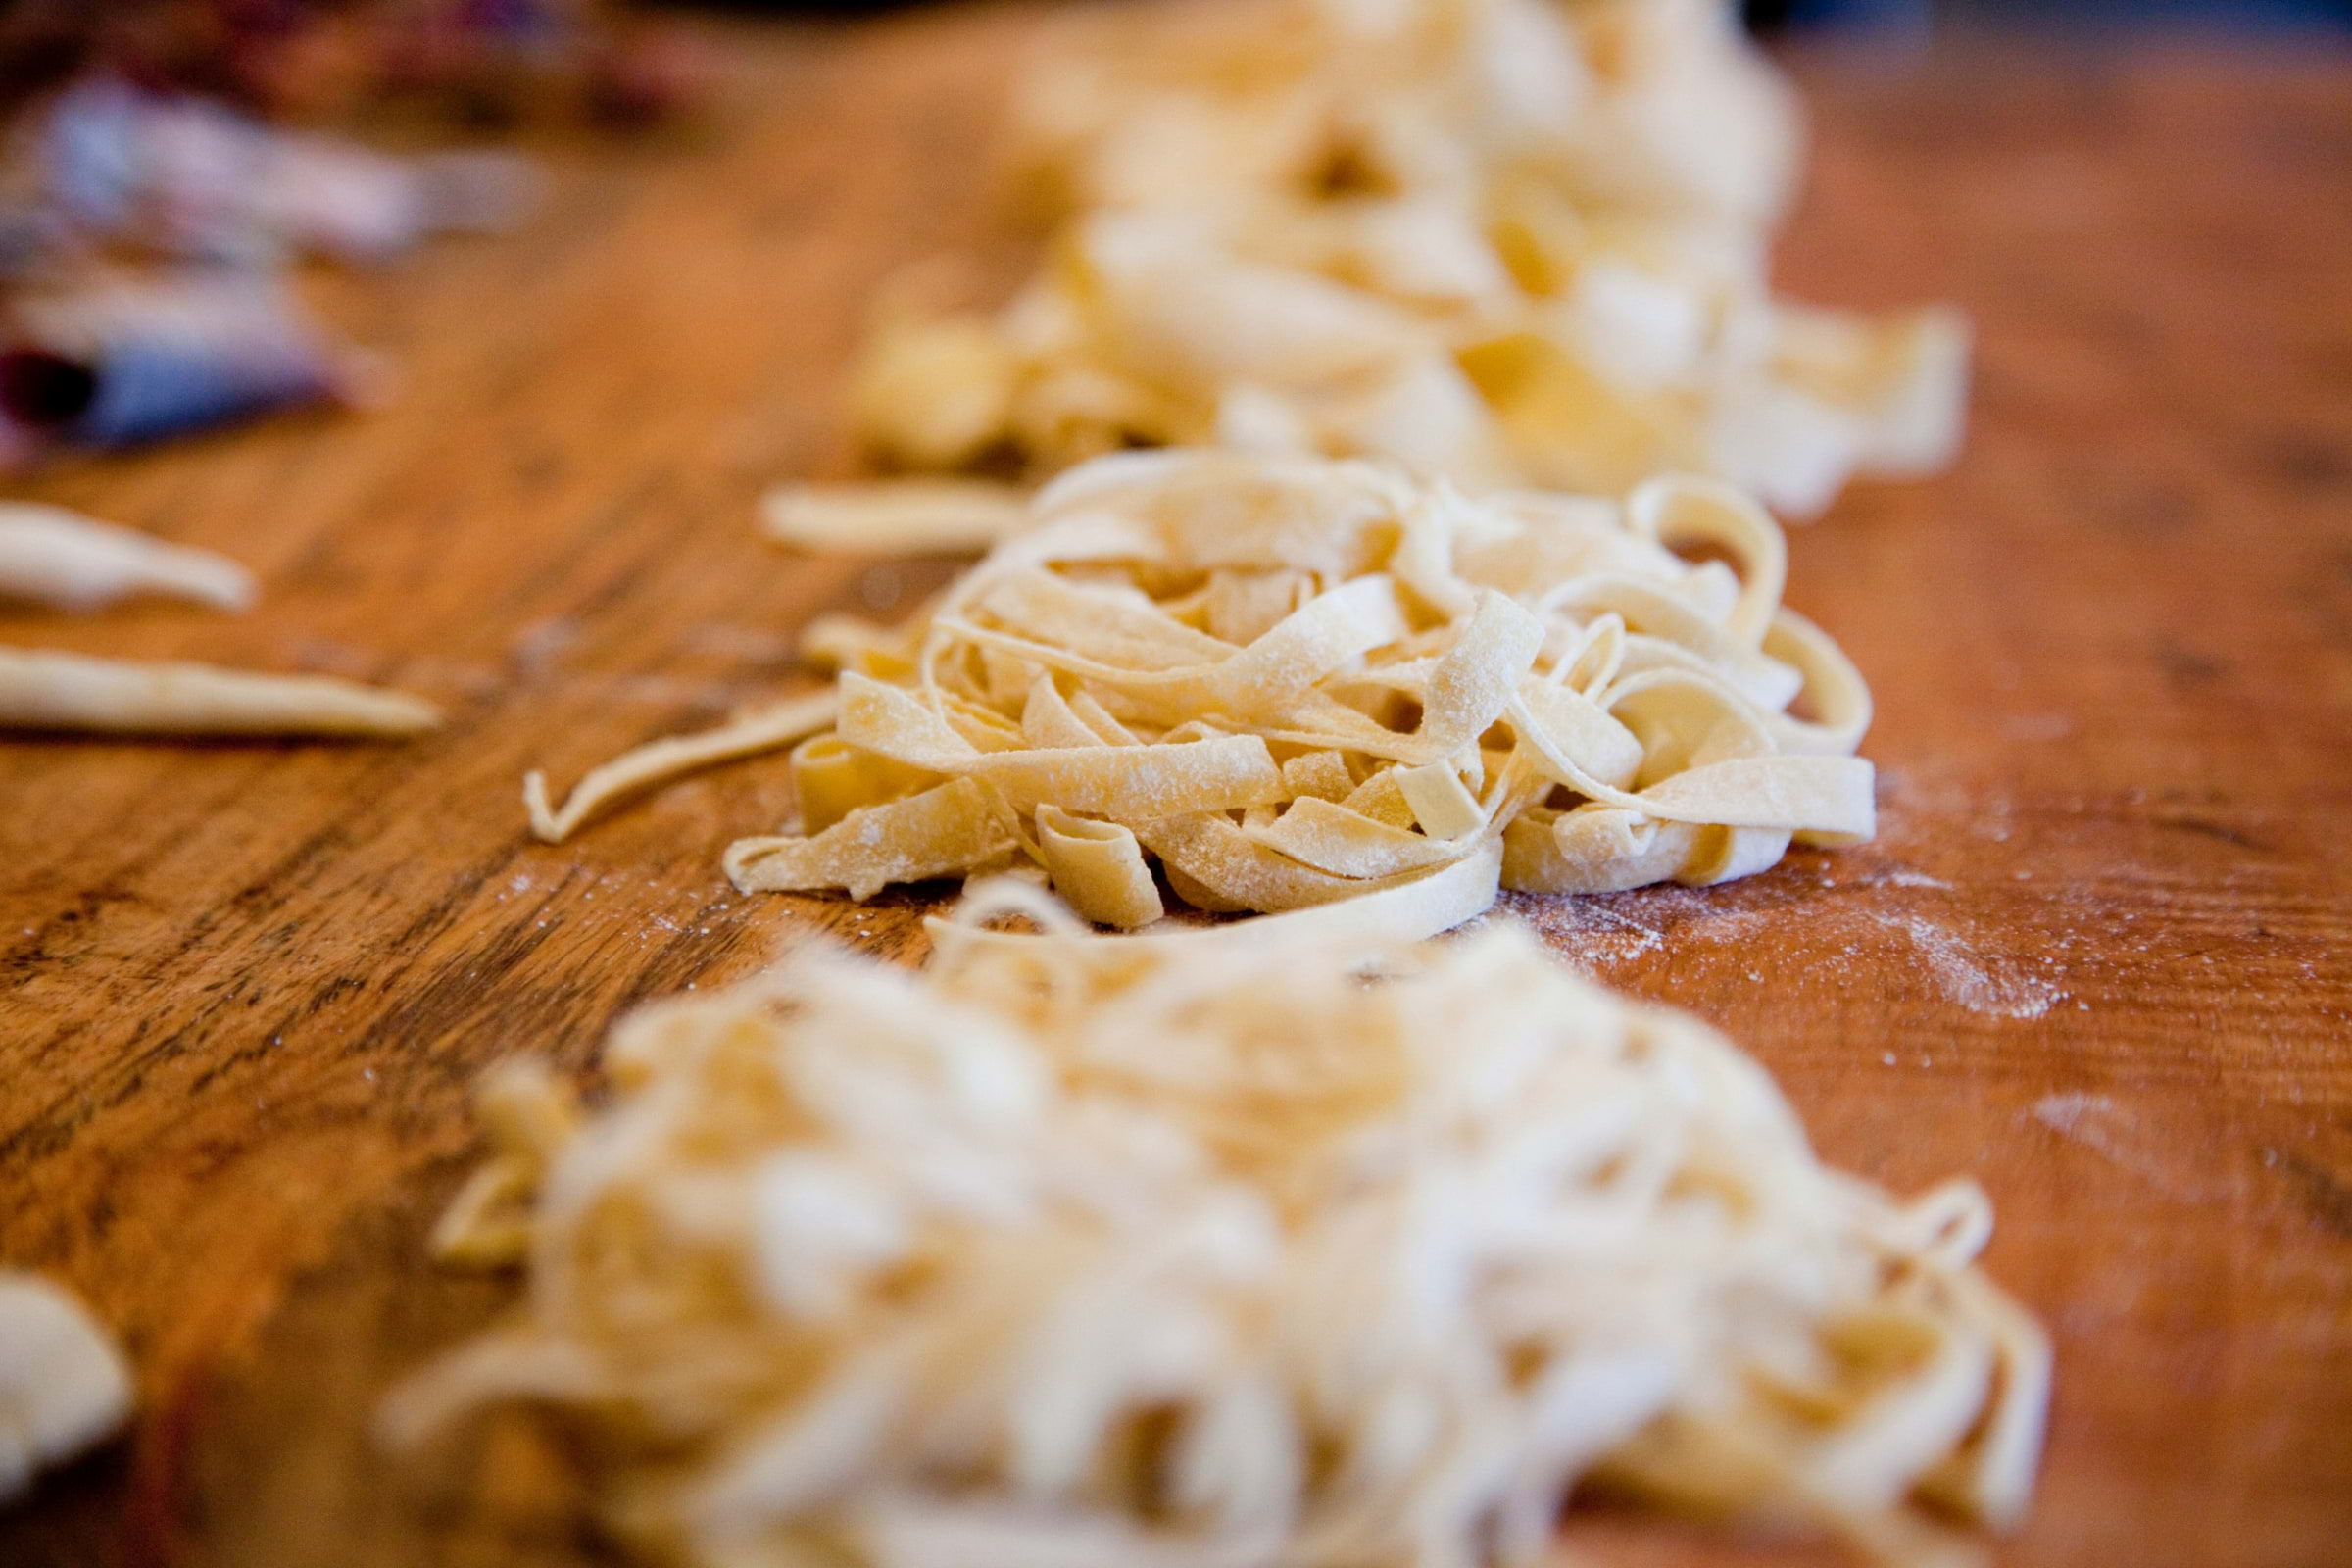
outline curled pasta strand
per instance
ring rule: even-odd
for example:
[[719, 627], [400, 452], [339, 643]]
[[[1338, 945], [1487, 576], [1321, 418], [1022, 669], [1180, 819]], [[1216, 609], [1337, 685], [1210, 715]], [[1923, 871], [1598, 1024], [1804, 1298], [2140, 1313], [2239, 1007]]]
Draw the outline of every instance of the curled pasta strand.
[[605, 762], [584, 775], [559, 808], [552, 807], [544, 774], [535, 770], [524, 779], [524, 797], [534, 834], [547, 842], [561, 842], [604, 807], [619, 799], [646, 791], [687, 772], [791, 746], [832, 725], [839, 707], [834, 693], [824, 692], [751, 711], [699, 734], [657, 740]]

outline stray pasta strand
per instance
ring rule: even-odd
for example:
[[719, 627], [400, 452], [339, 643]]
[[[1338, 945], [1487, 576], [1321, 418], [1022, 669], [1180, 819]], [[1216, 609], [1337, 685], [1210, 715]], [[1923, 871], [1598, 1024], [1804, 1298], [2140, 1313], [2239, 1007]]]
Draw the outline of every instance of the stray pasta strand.
[[487, 1400], [541, 1401], [592, 1426], [607, 1520], [625, 1543], [665, 1563], [827, 1562], [850, 1568], [998, 1568], [1139, 1562], [1169, 1568], [1325, 1568], [1540, 1561], [1563, 1501], [1589, 1482], [1673, 1511], [1808, 1521], [1881, 1561], [1925, 1565], [1966, 1556], [1948, 1519], [2000, 1528], [2021, 1516], [2036, 1467], [2050, 1368], [2043, 1332], [1972, 1264], [1990, 1223], [1983, 1193], [1957, 1181], [1907, 1203], [1821, 1164], [1769, 1076], [1720, 1036], [1683, 1014], [1624, 1003], [1564, 971], [1515, 925], [1420, 948], [1300, 914], [1188, 936], [1101, 937], [1024, 882], [977, 886], [918, 977], [810, 943], [739, 989], [647, 1006], [618, 1025], [604, 1054], [611, 1102], [584, 1114], [546, 1073], [506, 1069], [484, 1093], [495, 1154], [444, 1219], [435, 1247], [452, 1263], [528, 1265], [530, 1287], [512, 1323], [419, 1375], [384, 1410], [384, 1431], [411, 1444]]
[[897, 555], [938, 553], [978, 553], [1017, 527], [1026, 517], [1026, 496], [1016, 487], [973, 481], [900, 479], [858, 484], [780, 486], [762, 500], [762, 532], [776, 542], [816, 552]]
[[329, 736], [353, 738], [406, 738], [439, 725], [442, 713], [434, 705], [414, 696], [326, 676], [260, 674], [190, 662], [137, 662], [47, 651], [0, 650], [0, 728], [149, 735]]
[[67, 611], [87, 612], [141, 593], [187, 599], [230, 612], [246, 608], [255, 596], [252, 575], [236, 563], [211, 552], [172, 545], [128, 528], [98, 521], [61, 508], [24, 503], [0, 503], [0, 595], [41, 602]]
[[536, 770], [525, 776], [524, 797], [533, 834], [548, 842], [561, 842], [605, 806], [694, 770], [789, 746], [832, 724], [837, 705], [832, 693], [821, 693], [746, 712], [715, 728], [688, 736], [665, 738], [635, 749], [593, 769], [576, 784], [560, 808], [552, 807], [544, 775]]

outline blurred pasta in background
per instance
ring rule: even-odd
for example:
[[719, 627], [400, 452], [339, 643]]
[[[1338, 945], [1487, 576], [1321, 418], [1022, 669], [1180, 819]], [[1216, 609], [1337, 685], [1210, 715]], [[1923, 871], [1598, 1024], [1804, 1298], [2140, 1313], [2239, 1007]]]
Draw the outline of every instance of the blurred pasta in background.
[[1221, 0], [1217, 3], [1072, 13], [1053, 34], [1015, 95], [1016, 157], [1028, 197], [1057, 223], [1046, 265], [1003, 310], [939, 309], [906, 292], [886, 305], [857, 375], [855, 417], [885, 461], [919, 470], [1004, 461], [1037, 474], [1123, 446], [1216, 444], [1261, 452], [1381, 457], [1466, 483], [1616, 492], [1668, 468], [1724, 476], [1795, 517], [1819, 513], [1854, 473], [1911, 476], [1943, 467], [1957, 448], [1965, 400], [1967, 326], [1948, 309], [1865, 318], [1778, 300], [1768, 286], [1769, 242], [1795, 187], [1803, 136], [1793, 95], [1717, 0]]

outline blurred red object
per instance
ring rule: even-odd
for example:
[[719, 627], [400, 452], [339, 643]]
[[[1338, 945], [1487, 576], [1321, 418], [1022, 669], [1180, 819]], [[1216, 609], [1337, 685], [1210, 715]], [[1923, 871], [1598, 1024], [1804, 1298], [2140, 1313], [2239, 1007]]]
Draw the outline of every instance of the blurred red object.
[[532, 207], [538, 179], [528, 163], [499, 151], [393, 157], [321, 129], [375, 122], [388, 106], [466, 127], [565, 117], [641, 127], [690, 109], [709, 74], [693, 43], [670, 27], [616, 14], [596, 0], [19, 0], [0, 4], [0, 113], [16, 122], [0, 183], [0, 469], [63, 449], [132, 445], [300, 404], [367, 404], [385, 390], [382, 367], [312, 323], [285, 285], [284, 269], [305, 256], [381, 263], [437, 234], [506, 228]]
[[629, 17], [597, 0], [120, 0], [100, 7], [69, 0], [20, 0], [0, 18], [0, 111], [91, 68], [105, 69], [142, 85], [204, 93], [271, 118], [310, 124], [337, 121], [384, 99], [425, 97], [466, 122], [526, 120], [565, 114], [632, 124], [666, 118], [692, 106], [710, 73], [693, 41], [673, 27]]

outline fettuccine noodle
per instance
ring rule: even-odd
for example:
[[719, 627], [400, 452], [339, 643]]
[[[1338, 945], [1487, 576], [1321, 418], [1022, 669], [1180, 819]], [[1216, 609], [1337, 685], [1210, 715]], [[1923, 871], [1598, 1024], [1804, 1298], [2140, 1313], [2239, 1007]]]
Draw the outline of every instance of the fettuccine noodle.
[[1867, 687], [1827, 636], [1779, 604], [1785, 566], [1781, 531], [1754, 503], [1711, 481], [1663, 478], [1617, 502], [1529, 493], [1467, 497], [1370, 465], [1182, 452], [1119, 455], [1073, 471], [1038, 497], [1030, 521], [904, 629], [824, 623], [816, 644], [840, 668], [836, 694], [782, 709], [789, 721], [663, 742], [600, 768], [560, 812], [533, 780], [532, 820], [543, 837], [562, 838], [622, 778], [634, 789], [700, 761], [791, 743], [801, 817], [790, 831], [736, 841], [723, 863], [743, 891], [838, 889], [864, 900], [888, 885], [1030, 863], [1090, 920], [1133, 929], [1165, 911], [1160, 883], [1204, 911], [1286, 911], [1377, 895], [1417, 911], [1397, 929], [1475, 915], [1498, 888], [1587, 894], [1668, 880], [1706, 885], [1770, 867], [1791, 843], [1849, 845], [1874, 831], [1872, 767], [1852, 755], [1871, 717]]
[[[1685, 1015], [1622, 1003], [1558, 968], [1515, 926], [1414, 950], [1289, 917], [1200, 936], [1098, 938], [1023, 884], [996, 883], [936, 933], [922, 977], [810, 945], [741, 989], [652, 1005], [621, 1023], [605, 1052], [612, 1104], [584, 1115], [544, 1071], [509, 1069], [484, 1102], [498, 1151], [443, 1220], [438, 1249], [455, 1262], [529, 1265], [519, 1320], [423, 1373], [386, 1410], [390, 1435], [413, 1443], [484, 1400], [532, 1399], [593, 1423], [611, 1524], [656, 1561], [882, 1568], [1432, 1568], [1544, 1560], [1561, 1501], [1588, 1481], [1676, 1510], [1813, 1523], [1886, 1562], [1956, 1561], [1950, 1518], [2000, 1527], [2024, 1509], [2038, 1457], [2050, 1353], [2038, 1326], [1971, 1264], [1991, 1224], [1984, 1196], [1959, 1181], [1906, 1203], [1819, 1162], [1769, 1076], [1721, 1037]], [[1040, 935], [982, 929], [1005, 911], [1042, 924]]]

